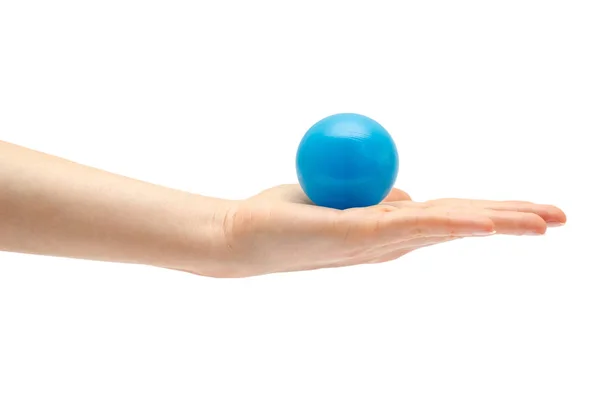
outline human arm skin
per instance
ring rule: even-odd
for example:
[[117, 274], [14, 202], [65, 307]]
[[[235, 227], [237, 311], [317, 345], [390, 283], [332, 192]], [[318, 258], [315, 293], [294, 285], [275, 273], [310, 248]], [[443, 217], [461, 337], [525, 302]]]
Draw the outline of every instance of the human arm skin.
[[245, 277], [273, 273], [336, 267], [391, 261], [418, 249], [459, 239], [499, 234], [520, 236], [544, 234], [548, 226], [562, 226], [566, 221], [566, 215], [556, 206], [519, 201], [441, 199], [414, 203], [405, 192], [395, 188], [381, 204], [369, 207], [340, 210], [314, 206], [297, 185], [280, 185], [244, 200], [229, 200], [207, 197], [159, 186], [113, 174], [11, 144], [0, 142], [0, 250], [51, 256], [159, 266], [211, 277]]
[[219, 256], [222, 252], [223, 241], [222, 224], [228, 201], [198, 195], [167, 188], [113, 174], [8, 143], [0, 141], [0, 250], [25, 253], [113, 262], [145, 264], [184, 270], [194, 269], [201, 274], [216, 274], [221, 264]]

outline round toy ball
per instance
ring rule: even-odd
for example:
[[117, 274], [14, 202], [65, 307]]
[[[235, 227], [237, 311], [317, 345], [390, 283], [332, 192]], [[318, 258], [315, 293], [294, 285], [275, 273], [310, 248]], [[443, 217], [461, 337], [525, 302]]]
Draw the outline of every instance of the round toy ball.
[[379, 123], [368, 117], [352, 113], [342, 113], [327, 117], [319, 121], [308, 130], [299, 144], [296, 159], [296, 169], [299, 182], [306, 195], [316, 205], [331, 208], [344, 209], [377, 205], [389, 194], [396, 180], [398, 169], [398, 158], [397, 149], [391, 136]]

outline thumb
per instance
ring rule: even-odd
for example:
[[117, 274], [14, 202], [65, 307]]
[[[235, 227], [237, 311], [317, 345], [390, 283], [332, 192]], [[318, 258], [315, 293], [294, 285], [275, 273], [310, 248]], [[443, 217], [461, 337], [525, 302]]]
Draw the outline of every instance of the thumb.
[[396, 201], [410, 201], [412, 200], [409, 194], [405, 192], [402, 190], [395, 188], [393, 188], [391, 192], [388, 195], [383, 201], [385, 202]]

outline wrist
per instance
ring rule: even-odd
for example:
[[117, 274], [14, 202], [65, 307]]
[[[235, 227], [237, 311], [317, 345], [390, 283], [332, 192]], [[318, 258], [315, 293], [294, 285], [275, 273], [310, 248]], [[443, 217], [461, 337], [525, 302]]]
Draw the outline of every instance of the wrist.
[[179, 225], [179, 233], [173, 236], [172, 244], [177, 246], [173, 253], [162, 267], [189, 272], [200, 275], [211, 277], [219, 277], [227, 272], [228, 260], [228, 243], [226, 237], [226, 220], [238, 201], [208, 197], [191, 194], [181, 200], [178, 213], [171, 222]]

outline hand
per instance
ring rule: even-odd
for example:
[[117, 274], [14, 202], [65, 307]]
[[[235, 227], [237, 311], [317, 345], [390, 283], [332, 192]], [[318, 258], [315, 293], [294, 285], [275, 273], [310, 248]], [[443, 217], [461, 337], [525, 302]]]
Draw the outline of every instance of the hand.
[[235, 202], [228, 211], [223, 223], [225, 239], [223, 274], [218, 277], [244, 277], [270, 273], [296, 271], [392, 261], [416, 249], [462, 238], [488, 236], [496, 233], [508, 235], [543, 235], [548, 226], [559, 226], [566, 222], [566, 215], [557, 207], [520, 201], [492, 201], [453, 199], [439, 199], [421, 203], [413, 202], [405, 192], [395, 188], [382, 204], [370, 207], [344, 210], [336, 210], [313, 205], [298, 185], [281, 185], [267, 190], [246, 200]]
[[246, 200], [234, 201], [201, 196], [124, 177], [0, 141], [0, 250], [4, 251], [92, 260], [153, 265], [214, 277], [243, 277], [263, 274], [390, 261], [418, 248], [467, 237], [494, 234], [544, 234], [548, 225], [560, 225], [566, 222], [565, 214], [557, 207], [521, 202], [503, 202], [447, 199], [416, 203], [405, 193], [395, 188], [381, 205], [342, 211], [313, 205], [298, 185], [285, 185], [272, 188]]

